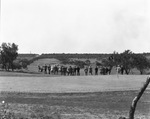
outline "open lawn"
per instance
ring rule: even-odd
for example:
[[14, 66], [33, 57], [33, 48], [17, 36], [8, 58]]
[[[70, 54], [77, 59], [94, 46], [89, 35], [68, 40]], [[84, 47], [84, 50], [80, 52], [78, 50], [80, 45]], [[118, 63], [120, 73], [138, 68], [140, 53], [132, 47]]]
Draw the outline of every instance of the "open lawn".
[[[8, 104], [3, 107], [1, 103], [0, 110], [4, 108], [7, 109], [7, 115], [14, 117], [23, 118], [31, 118], [60, 119], [116, 119], [122, 116], [128, 116], [129, 109], [133, 98], [137, 95], [138, 91], [145, 81], [146, 81], [147, 75], [107, 75], [101, 76], [103, 75], [93, 76], [57, 76], [57, 77], [35, 74], [23, 75], [23, 73], [19, 74], [16, 72], [17, 76], [9, 74], [9, 76], [5, 75], [0, 75], [0, 101], [4, 100]], [[138, 103], [135, 115], [136, 119], [150, 119], [150, 85], [147, 89], [142, 97]], [[3, 113], [1, 110], [0, 115]]]
[[[38, 74], [37, 77], [29, 77], [21, 76], [23, 77], [18, 77], [12, 76], [14, 77], [0, 77], [0, 91], [12, 91], [31, 92], [39, 92], [43, 93], [47, 92], [48, 93], [67, 92], [92, 92], [107, 91], [111, 91], [130, 90], [136, 90], [140, 89], [140, 88], [145, 81], [147, 77], [147, 75], [118, 75], [120, 76], [114, 75], [108, 75], [88, 76], [67, 76], [47, 77], [38, 77]], [[150, 86], [147, 88], [150, 89]]]

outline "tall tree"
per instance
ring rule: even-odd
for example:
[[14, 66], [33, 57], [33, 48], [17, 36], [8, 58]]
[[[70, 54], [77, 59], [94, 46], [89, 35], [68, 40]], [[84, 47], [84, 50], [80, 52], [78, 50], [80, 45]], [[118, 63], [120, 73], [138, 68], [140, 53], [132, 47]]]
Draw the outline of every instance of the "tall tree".
[[18, 45], [17, 45], [14, 43], [10, 44], [12, 43], [2, 43], [1, 47], [0, 48], [0, 53], [1, 57], [0, 58], [1, 58], [1, 62], [3, 66], [3, 68], [6, 68], [4, 69], [9, 70], [11, 67], [12, 71], [14, 69], [13, 66], [13, 61], [17, 58], [18, 54], [17, 50], [18, 52]]
[[142, 75], [144, 71], [144, 70], [150, 68], [150, 63], [146, 57], [142, 54], [135, 54], [134, 57], [134, 66], [139, 70]]
[[132, 51], [128, 50], [125, 50], [124, 52], [120, 54], [121, 56], [121, 63], [123, 66], [126, 73], [127, 74], [129, 74], [131, 70], [134, 66], [133, 61], [134, 60]]
[[125, 50], [124, 52], [119, 54], [120, 53], [114, 52], [112, 57], [113, 61], [112, 59], [114, 65], [117, 66], [118, 65], [122, 65], [124, 69], [126, 74], [129, 74], [131, 70], [133, 67], [133, 53], [129, 50]]
[[109, 58], [113, 63], [114, 66], [120, 65], [121, 63], [121, 57], [119, 53], [115, 51], [114, 51], [112, 56]]

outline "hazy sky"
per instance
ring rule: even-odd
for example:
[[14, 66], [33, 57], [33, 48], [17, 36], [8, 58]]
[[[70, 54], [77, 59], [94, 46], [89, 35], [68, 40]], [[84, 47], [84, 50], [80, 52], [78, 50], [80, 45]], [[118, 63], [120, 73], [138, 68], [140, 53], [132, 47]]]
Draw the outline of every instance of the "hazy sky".
[[122, 52], [127, 49], [129, 49], [134, 52], [150, 52], [150, 0], [1, 0], [1, 38], [0, 43], [5, 42], [16, 43], [19, 47], [19, 53], [59, 53], [111, 53], [114, 51]]

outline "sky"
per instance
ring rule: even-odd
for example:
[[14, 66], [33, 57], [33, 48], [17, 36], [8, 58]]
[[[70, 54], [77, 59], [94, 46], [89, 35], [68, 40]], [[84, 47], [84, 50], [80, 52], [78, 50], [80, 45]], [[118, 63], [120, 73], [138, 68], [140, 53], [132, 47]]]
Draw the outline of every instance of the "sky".
[[136, 53], [150, 52], [150, 0], [1, 0], [1, 35], [0, 44], [3, 42], [9, 43], [13, 43], [17, 44], [19, 49], [18, 52], [21, 53], [35, 53], [39, 54], [44, 53], [113, 53], [113, 51], [122, 52], [128, 49]]

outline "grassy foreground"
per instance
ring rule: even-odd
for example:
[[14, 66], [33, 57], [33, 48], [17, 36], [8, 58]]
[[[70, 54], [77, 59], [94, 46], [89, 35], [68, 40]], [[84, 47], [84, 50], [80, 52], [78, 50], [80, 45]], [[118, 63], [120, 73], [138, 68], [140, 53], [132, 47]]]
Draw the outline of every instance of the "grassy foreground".
[[[145, 82], [147, 75], [143, 76], [135, 75], [125, 75], [117, 77], [116, 75], [104, 76], [86, 76], [72, 77], [68, 76], [58, 77], [46, 75], [27, 73], [0, 72], [0, 87], [1, 91], [0, 94], [0, 118], [4, 115], [4, 111], [8, 119], [117, 119], [121, 116], [128, 117], [130, 106], [133, 99], [138, 93], [137, 89]], [[149, 86], [139, 101], [137, 107], [135, 114], [135, 119], [150, 119], [150, 88]], [[71, 90], [75, 93], [55, 93], [63, 90], [66, 91]], [[47, 93], [37, 93], [36, 94], [36, 90], [41, 90], [46, 91], [44, 90], [49, 89]], [[31, 91], [35, 91], [34, 93], [11, 92], [14, 91], [27, 91]], [[99, 92], [81, 92], [85, 90], [86, 91], [95, 90]], [[134, 88], [132, 90], [124, 90], [120, 91], [121, 88], [126, 89]], [[116, 88], [119, 91], [111, 91]], [[5, 101], [4, 105], [1, 103], [2, 101]], [[112, 90], [105, 92], [108, 89]], [[75, 92], [77, 88], [79, 91]], [[101, 89], [104, 89], [101, 93]]]
[[[3, 107], [1, 103], [0, 109], [5, 108], [7, 111], [7, 115], [16, 118], [24, 119], [28, 118], [29, 119], [34, 118], [34, 119], [38, 118], [49, 119], [117, 119], [121, 116], [125, 116], [128, 117], [128, 113], [130, 108], [130, 106], [132, 99], [136, 96], [138, 91], [114, 91], [112, 92], [108, 92], [86, 93], [34, 93], [17, 93], [1, 92], [0, 97], [0, 101], [5, 101], [6, 103], [5, 107]], [[139, 102], [138, 103], [135, 115], [136, 119], [149, 119], [150, 117], [150, 90], [146, 90]], [[3, 112], [1, 111], [1, 112], [1, 116]]]

